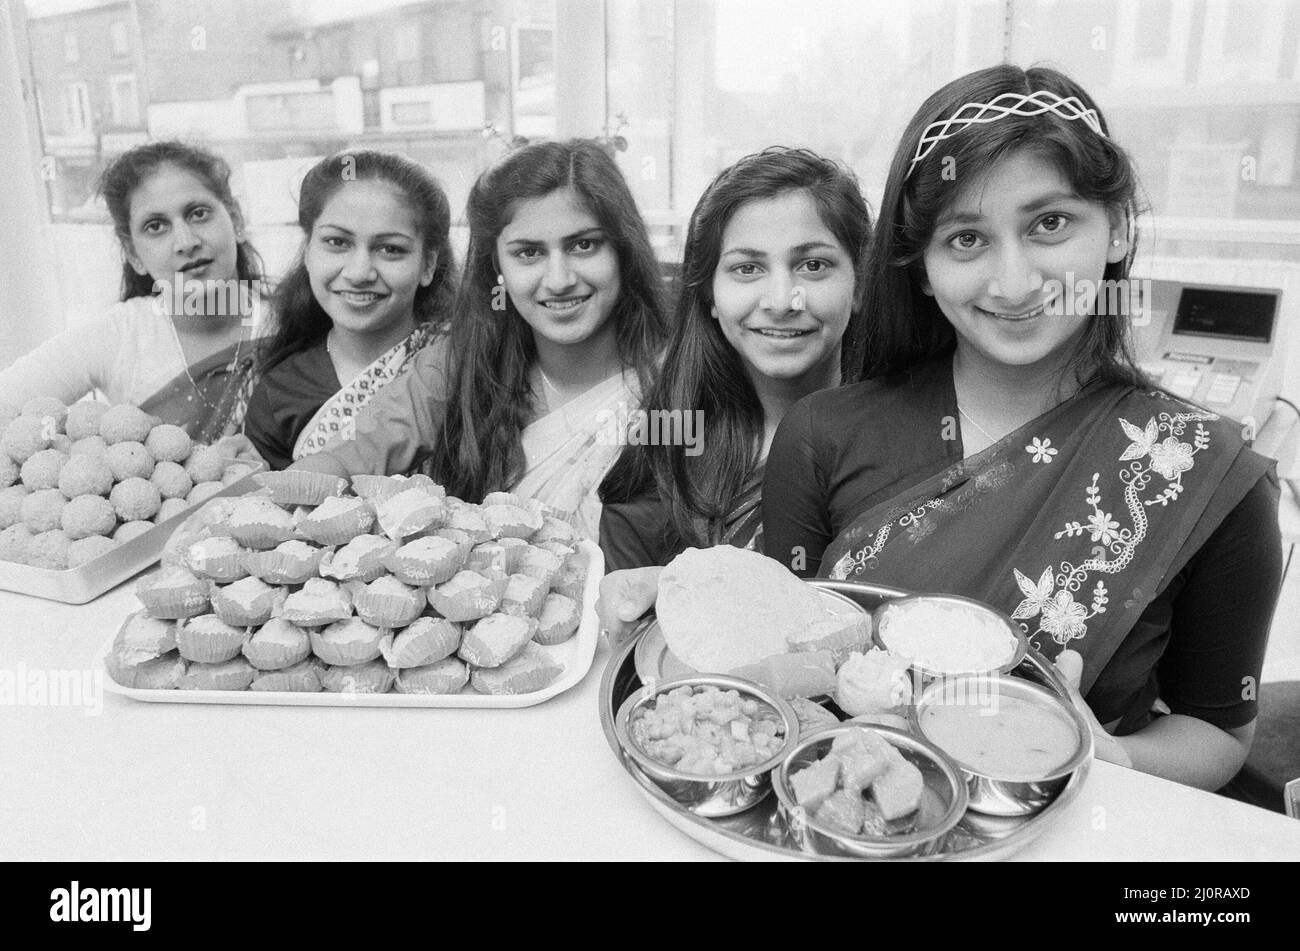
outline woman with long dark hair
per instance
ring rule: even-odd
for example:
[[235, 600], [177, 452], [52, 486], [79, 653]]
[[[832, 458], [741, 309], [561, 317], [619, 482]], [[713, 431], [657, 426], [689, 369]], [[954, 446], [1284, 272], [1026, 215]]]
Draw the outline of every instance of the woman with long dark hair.
[[424, 167], [403, 155], [373, 150], [348, 150], [323, 159], [308, 172], [301, 185], [298, 217], [304, 242], [298, 260], [276, 290], [277, 331], [264, 348], [260, 383], [251, 400], [245, 432], [269, 464], [278, 469], [352, 435], [355, 415], [442, 329], [449, 318], [455, 285], [455, 264], [449, 238], [450, 206], [442, 187]]
[[644, 405], [646, 416], [633, 423], [628, 446], [602, 486], [601, 543], [611, 570], [664, 564], [685, 547], [724, 543], [753, 547], [761, 538], [760, 493], [767, 448], [786, 410], [805, 395], [840, 383], [845, 369], [861, 362], [861, 279], [871, 235], [871, 216], [852, 172], [808, 150], [776, 147], [744, 158], [719, 174], [700, 199], [691, 218], [685, 247], [677, 319], [662, 370]]
[[123, 256], [121, 301], [100, 318], [66, 330], [0, 372], [0, 403], [16, 405], [43, 395], [69, 404], [98, 389], [110, 402], [135, 404], [165, 422], [182, 426], [195, 438], [207, 443], [238, 431], [254, 382], [256, 339], [269, 331], [261, 260], [245, 234], [245, 222], [230, 185], [231, 169], [223, 159], [207, 150], [177, 141], [158, 141], [135, 147], [110, 162], [99, 182]]
[[467, 211], [471, 234], [464, 273], [447, 336], [418, 355], [411, 369], [373, 402], [358, 421], [355, 438], [298, 465], [341, 475], [426, 471], [453, 495], [476, 502], [492, 491], [508, 490], [541, 501], [593, 537], [600, 517], [596, 489], [619, 449], [612, 422], [637, 406], [658, 361], [666, 329], [657, 263], [641, 216], [617, 164], [598, 144], [584, 140], [533, 144], [511, 152], [481, 175], [471, 191]]
[[1247, 756], [1254, 728], [1257, 684], [1281, 572], [1274, 465], [1244, 445], [1239, 424], [1152, 388], [1135, 368], [1127, 349], [1128, 313], [1107, 311], [1111, 300], [1123, 304], [1134, 248], [1137, 181], [1130, 159], [1114, 141], [1097, 105], [1081, 87], [1056, 70], [1002, 65], [963, 76], [924, 102], [903, 135], [886, 186], [867, 283], [866, 382], [813, 395], [787, 413], [770, 452], [763, 502], [768, 554], [804, 574], [960, 594], [993, 604], [1020, 623], [1028, 639], [1078, 683], [1090, 709], [1099, 757], [1210, 790], [1228, 782]]

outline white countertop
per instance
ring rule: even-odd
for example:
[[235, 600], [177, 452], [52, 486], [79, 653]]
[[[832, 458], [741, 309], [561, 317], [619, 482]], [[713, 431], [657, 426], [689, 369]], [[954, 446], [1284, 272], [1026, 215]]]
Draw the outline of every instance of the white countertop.
[[[598, 720], [597, 697], [604, 649], [580, 686], [540, 706], [516, 710], [277, 707], [142, 703], [93, 687], [101, 651], [136, 602], [129, 583], [85, 606], [71, 606], [0, 592], [0, 693], [20, 675], [30, 684], [61, 676], [85, 676], [90, 700], [101, 699], [103, 708], [31, 705], [29, 692], [0, 701], [0, 860], [416, 859], [585, 859], [698, 860], [719, 858], [659, 818], [611, 754]], [[1300, 860], [1300, 821], [1107, 764], [1097, 762], [1078, 798], [1016, 859], [1155, 860]]]

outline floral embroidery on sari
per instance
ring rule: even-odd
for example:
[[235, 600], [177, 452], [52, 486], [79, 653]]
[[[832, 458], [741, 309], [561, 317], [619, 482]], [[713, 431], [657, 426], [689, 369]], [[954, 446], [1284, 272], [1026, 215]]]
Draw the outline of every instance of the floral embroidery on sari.
[[[1117, 574], [1129, 565], [1147, 534], [1146, 506], [1167, 506], [1183, 493], [1182, 475], [1193, 467], [1195, 455], [1210, 446], [1210, 434], [1201, 422], [1220, 418], [1209, 413], [1160, 413], [1141, 429], [1122, 417], [1117, 422], [1131, 442], [1118, 459], [1129, 464], [1119, 473], [1130, 527], [1122, 527], [1113, 514], [1102, 507], [1099, 472], [1094, 474], [1084, 496], [1092, 511], [1084, 520], [1070, 520], [1053, 536], [1055, 540], [1077, 538], [1087, 534], [1094, 543], [1093, 557], [1076, 566], [1068, 561], [1044, 569], [1037, 583], [1018, 569], [1012, 571], [1024, 598], [1012, 613], [1036, 648], [1038, 638], [1045, 633], [1061, 648], [1087, 635], [1089, 620], [1105, 612], [1109, 597], [1105, 582], [1097, 580], [1092, 590], [1090, 607], [1074, 600], [1092, 573]], [[1166, 483], [1153, 497], [1143, 499], [1140, 495], [1159, 475]], [[1191, 444], [1180, 440], [1190, 423], [1196, 424]], [[1026, 621], [1038, 618], [1037, 628], [1032, 633]]]

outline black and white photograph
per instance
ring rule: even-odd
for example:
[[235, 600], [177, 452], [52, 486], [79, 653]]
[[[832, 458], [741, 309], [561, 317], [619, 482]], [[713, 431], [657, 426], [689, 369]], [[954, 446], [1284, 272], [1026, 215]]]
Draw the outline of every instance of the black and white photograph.
[[85, 936], [193, 928], [183, 884], [236, 862], [267, 884], [298, 869], [327, 897], [335, 863], [773, 862], [916, 868], [941, 863], [1076, 863], [1080, 927], [1164, 933], [1290, 923], [1276, 863], [1300, 862], [1300, 156], [1300, 0], [0, 0], [0, 862], [28, 865], [35, 889], [20, 915]]

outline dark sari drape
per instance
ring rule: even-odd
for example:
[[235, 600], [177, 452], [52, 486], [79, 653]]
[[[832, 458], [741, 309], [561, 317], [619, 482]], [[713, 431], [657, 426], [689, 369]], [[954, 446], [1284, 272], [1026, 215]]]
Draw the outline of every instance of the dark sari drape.
[[164, 422], [181, 426], [196, 442], [211, 443], [240, 429], [255, 380], [255, 345], [250, 340], [232, 345], [194, 364], [141, 404], [141, 410], [160, 418]]
[[723, 520], [695, 518], [694, 525], [698, 536], [706, 540], [708, 547], [723, 544], [762, 551], [762, 491], [765, 466], [761, 463], [747, 478], [738, 494], [732, 501]]
[[1052, 659], [1067, 645], [1084, 656], [1083, 692], [1087, 691], [1148, 606], [1273, 463], [1244, 446], [1238, 424], [1159, 393], [1096, 382], [981, 453], [919, 478], [908, 488], [859, 515], [829, 546], [821, 563], [828, 577], [966, 595], [993, 604], [1021, 623], [1032, 644]]

